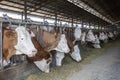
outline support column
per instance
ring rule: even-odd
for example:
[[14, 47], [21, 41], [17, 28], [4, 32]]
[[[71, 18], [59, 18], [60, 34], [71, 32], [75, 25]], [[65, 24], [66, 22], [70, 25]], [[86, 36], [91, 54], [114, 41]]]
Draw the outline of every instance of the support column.
[[2, 35], [2, 22], [0, 22], [0, 69], [4, 68], [3, 67], [3, 61], [2, 48], [3, 48], [2, 43], [2, 38], [3, 40]]

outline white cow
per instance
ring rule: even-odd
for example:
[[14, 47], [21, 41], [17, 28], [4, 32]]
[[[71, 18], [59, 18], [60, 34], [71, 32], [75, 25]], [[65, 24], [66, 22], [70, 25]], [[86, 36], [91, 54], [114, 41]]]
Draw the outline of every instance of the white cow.
[[109, 31], [108, 36], [110, 39], [114, 39], [114, 36], [112, 32], [110, 32]]
[[92, 31], [90, 30], [89, 30], [87, 35], [86, 36], [86, 41], [93, 42], [95, 41], [95, 37]]
[[81, 43], [84, 44], [85, 42], [86, 34], [85, 30], [81, 35]]
[[104, 32], [100, 32], [99, 39], [103, 41], [105, 40], [105, 36]]
[[76, 27], [74, 33], [75, 41], [74, 39], [73, 44], [77, 41], [80, 40], [81, 36], [81, 29], [78, 27]]
[[92, 43], [94, 43], [93, 46], [95, 48], [101, 48], [99, 39], [96, 33], [95, 35], [95, 41]]

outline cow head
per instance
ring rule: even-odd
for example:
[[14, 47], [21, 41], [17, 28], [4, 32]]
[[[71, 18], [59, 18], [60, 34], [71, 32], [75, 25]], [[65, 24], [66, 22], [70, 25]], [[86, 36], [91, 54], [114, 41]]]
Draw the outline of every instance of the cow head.
[[64, 33], [63, 35], [62, 33], [61, 38], [56, 48], [54, 48], [54, 50], [65, 53], [68, 53], [70, 50], [68, 46], [67, 41]]
[[77, 44], [76, 46], [75, 44], [74, 48], [74, 52], [71, 53], [73, 54], [70, 54], [73, 59], [78, 62], [81, 61], [80, 51]]
[[85, 44], [83, 43], [85, 43], [86, 32], [84, 32], [86, 31], [82, 32], [81, 37], [81, 43]]
[[98, 37], [96, 33], [95, 36], [95, 41], [92, 43], [94, 43], [93, 46], [95, 48], [102, 48], [100, 46], [100, 42]]
[[51, 60], [52, 59], [48, 60], [47, 60], [43, 58], [42, 60], [38, 61], [34, 61], [35, 65], [42, 71], [46, 73], [49, 73], [50, 71], [49, 64], [50, 66]]
[[100, 42], [98, 37], [96, 33], [95, 35], [95, 42], [93, 43], [98, 43], [99, 45]]
[[80, 40], [81, 34], [81, 30], [78, 26], [76, 29], [75, 27], [74, 37], [75, 35], [75, 40]]
[[95, 37], [92, 31], [90, 30], [89, 29], [87, 36], [86, 35], [86, 40], [91, 42], [95, 41]]
[[31, 37], [29, 33], [26, 29], [25, 27], [21, 26], [17, 27], [15, 30], [17, 33], [18, 37], [18, 41], [16, 45], [15, 46], [16, 50], [17, 50], [16, 54], [25, 54], [30, 57], [34, 56], [37, 52], [37, 51], [33, 44], [31, 40]]
[[99, 36], [100, 41], [101, 40], [105, 40], [105, 36], [104, 32], [101, 32]]
[[65, 56], [65, 54], [61, 52], [57, 51], [56, 56], [55, 54], [56, 62], [56, 66], [61, 66], [62, 65], [62, 61]]
[[112, 32], [109, 32], [108, 36], [109, 38], [113, 38], [114, 36]]

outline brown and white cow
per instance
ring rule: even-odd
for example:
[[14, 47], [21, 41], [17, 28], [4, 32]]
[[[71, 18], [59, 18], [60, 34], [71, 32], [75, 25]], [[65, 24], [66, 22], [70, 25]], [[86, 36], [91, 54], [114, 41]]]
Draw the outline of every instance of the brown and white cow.
[[47, 31], [40, 29], [39, 31], [41, 32], [38, 33], [40, 38], [41, 38], [41, 43], [43, 43], [43, 47], [45, 51], [49, 52], [53, 50], [55, 50], [61, 53], [61, 54], [56, 55], [56, 60], [57, 58], [56, 62], [56, 65], [60, 63], [58, 62], [61, 61], [62, 57], [64, 54], [64, 53], [68, 53], [70, 50], [69, 49], [65, 35], [66, 34], [52, 33], [51, 33]]
[[[77, 61], [77, 62], [81, 61], [80, 51], [78, 47], [78, 45], [75, 44], [75, 45], [73, 43], [79, 40], [80, 40], [80, 36], [81, 34], [79, 34], [79, 31], [80, 29], [77, 28], [78, 30], [74, 31], [72, 29], [68, 28], [66, 28], [64, 33], [67, 40], [67, 43], [70, 49], [70, 52], [69, 53], [73, 60], [74, 59], [75, 61]], [[57, 63], [56, 64], [57, 66], [61, 66], [62, 65], [62, 60], [63, 60], [63, 58], [65, 57], [65, 54], [61, 52], [59, 52], [58, 50], [56, 54], [56, 61]], [[78, 31], [78, 34], [77, 34], [77, 31]], [[75, 34], [74, 32], [76, 32]], [[72, 40], [70, 38], [72, 38]], [[75, 38], [74, 40], [73, 38]], [[76, 37], [76, 36], [78, 36]], [[74, 37], [72, 38], [72, 37]], [[71, 32], [72, 32], [72, 33]], [[74, 36], [75, 35], [75, 36]]]
[[32, 37], [32, 41], [34, 45], [37, 50], [37, 54], [35, 56], [31, 57], [29, 57], [27, 58], [29, 62], [34, 62], [35, 65], [42, 71], [46, 73], [49, 73], [50, 69], [49, 70], [50, 67], [49, 66], [52, 60], [52, 57], [50, 53], [44, 50], [44, 48], [42, 48], [38, 41], [37, 41], [35, 37]]
[[14, 55], [25, 54], [30, 57], [34, 56], [35, 55], [37, 51], [33, 44], [31, 40], [31, 37], [29, 33], [26, 29], [25, 27], [21, 26], [17, 27], [15, 30], [11, 30], [5, 29], [3, 31], [3, 57], [4, 61], [3, 59], [3, 64], [5, 67], [8, 63], [11, 56]]

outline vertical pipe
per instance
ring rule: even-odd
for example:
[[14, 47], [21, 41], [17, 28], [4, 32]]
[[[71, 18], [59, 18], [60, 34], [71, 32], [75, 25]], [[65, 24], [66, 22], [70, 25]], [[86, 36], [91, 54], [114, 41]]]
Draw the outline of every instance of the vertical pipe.
[[74, 24], [73, 19], [73, 14], [72, 17], [72, 28], [73, 26], [73, 22]]
[[0, 69], [4, 68], [3, 67], [3, 58], [2, 55], [3, 57], [2, 52], [2, 38], [3, 40], [2, 35], [2, 22], [0, 22]]
[[83, 23], [83, 17], [81, 17], [81, 27], [83, 30], [83, 25], [84, 21]]
[[92, 29], [90, 27], [91, 25], [90, 20], [88, 23], [89, 29]]
[[24, 18], [26, 22], [27, 18], [27, 0], [24, 0], [24, 14], [25, 18]]
[[23, 15], [24, 13], [22, 11], [21, 15], [22, 23], [23, 21]]
[[57, 27], [57, 12], [55, 12], [55, 27]]
[[58, 32], [57, 21], [57, 12], [55, 12], [55, 32], [57, 32], [58, 34], [59, 30]]

